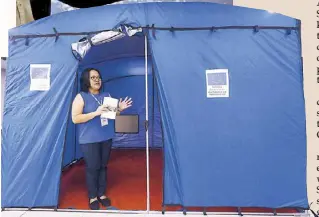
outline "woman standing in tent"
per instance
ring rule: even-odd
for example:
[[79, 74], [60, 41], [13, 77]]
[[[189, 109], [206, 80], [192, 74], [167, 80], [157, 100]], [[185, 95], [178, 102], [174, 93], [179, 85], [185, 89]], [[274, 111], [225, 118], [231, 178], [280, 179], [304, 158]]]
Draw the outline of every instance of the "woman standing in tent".
[[[84, 71], [81, 76], [81, 91], [74, 99], [72, 107], [72, 119], [73, 123], [78, 124], [79, 143], [81, 147], [86, 165], [86, 176], [89, 200], [89, 207], [94, 210], [99, 209], [99, 202], [104, 206], [110, 206], [111, 202], [110, 199], [105, 196], [106, 186], [106, 171], [112, 144], [112, 140], [115, 136], [114, 127], [114, 120], [102, 119], [100, 115], [108, 109], [103, 104], [103, 99], [110, 96], [110, 94], [105, 92], [101, 92], [102, 82], [100, 72], [95, 69], [91, 68]], [[126, 97], [124, 101], [119, 100], [118, 109], [118, 113], [128, 108], [132, 105], [132, 101]]]

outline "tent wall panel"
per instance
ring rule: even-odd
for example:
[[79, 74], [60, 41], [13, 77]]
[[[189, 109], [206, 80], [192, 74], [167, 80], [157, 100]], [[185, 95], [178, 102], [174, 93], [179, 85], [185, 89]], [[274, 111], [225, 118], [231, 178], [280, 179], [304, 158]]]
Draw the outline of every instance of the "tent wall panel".
[[[39, 48], [31, 49], [24, 44], [24, 40], [15, 41], [20, 46], [14, 46], [10, 45], [5, 104], [4, 117], [2, 132], [2, 162], [1, 166], [2, 170], [2, 207], [31, 207], [56, 206], [58, 197], [60, 175], [61, 173], [63, 145], [64, 144], [68, 115], [77, 67], [77, 62], [72, 56], [68, 55], [69, 47], [63, 47], [62, 42], [55, 44], [53, 37], [52, 39], [46, 39], [48, 42], [43, 45], [43, 39], [33, 39], [31, 45]], [[36, 64], [44, 64], [51, 63], [51, 85], [50, 90], [45, 92], [39, 91], [29, 91], [30, 85], [29, 63]], [[43, 50], [49, 49], [52, 52], [61, 52], [60, 56], [52, 55], [43, 55]], [[28, 58], [24, 59], [20, 52], [25, 53]], [[63, 42], [72, 42], [67, 38], [63, 38]]]
[[[306, 174], [306, 144], [304, 104], [300, 66], [300, 50], [296, 31], [287, 36], [285, 31], [276, 30], [262, 31], [256, 34], [249, 30], [228, 30], [210, 34], [203, 32], [176, 32], [173, 37], [171, 32], [158, 32], [155, 39], [150, 41], [157, 68], [161, 99], [165, 143], [165, 155], [164, 204], [180, 204], [186, 206], [224, 206], [299, 207], [307, 207]], [[206, 69], [229, 69], [230, 98], [206, 98]], [[291, 167], [295, 168], [292, 172]]]

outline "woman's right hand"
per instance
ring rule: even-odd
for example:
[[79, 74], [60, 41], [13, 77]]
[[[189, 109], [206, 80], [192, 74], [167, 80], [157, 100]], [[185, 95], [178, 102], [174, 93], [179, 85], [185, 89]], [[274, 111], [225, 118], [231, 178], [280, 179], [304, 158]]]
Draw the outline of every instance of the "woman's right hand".
[[102, 113], [107, 111], [107, 107], [104, 105], [102, 105], [98, 107], [96, 111], [96, 115], [101, 115]]

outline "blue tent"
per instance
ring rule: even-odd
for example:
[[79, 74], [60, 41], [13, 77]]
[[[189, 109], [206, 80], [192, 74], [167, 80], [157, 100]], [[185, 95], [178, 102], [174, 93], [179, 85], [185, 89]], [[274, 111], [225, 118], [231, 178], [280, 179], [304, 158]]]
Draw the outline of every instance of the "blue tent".
[[[70, 120], [70, 108], [72, 100], [78, 90], [79, 76], [84, 67], [94, 66], [102, 70], [104, 87], [116, 97], [132, 96], [136, 104], [126, 113], [140, 115], [140, 130], [138, 134], [119, 134], [114, 147], [135, 148], [145, 147], [146, 133], [144, 125], [146, 118], [145, 109], [149, 110], [148, 131], [150, 148], [164, 148], [163, 205], [179, 204], [183, 206], [212, 207], [220, 206], [235, 207], [265, 207], [274, 208], [291, 207], [308, 208], [306, 177], [306, 136], [300, 32], [300, 21], [289, 17], [261, 10], [209, 3], [148, 3], [144, 4], [115, 5], [65, 12], [10, 30], [9, 51], [4, 116], [2, 132], [2, 207], [57, 207], [61, 169], [72, 161], [81, 157], [76, 140], [76, 128]], [[70, 45], [103, 31], [125, 28], [142, 29], [140, 33], [92, 47], [80, 62]], [[31, 91], [30, 64], [50, 64], [50, 88], [45, 91]], [[144, 34], [147, 38], [148, 47], [148, 105], [145, 104], [145, 57]]]

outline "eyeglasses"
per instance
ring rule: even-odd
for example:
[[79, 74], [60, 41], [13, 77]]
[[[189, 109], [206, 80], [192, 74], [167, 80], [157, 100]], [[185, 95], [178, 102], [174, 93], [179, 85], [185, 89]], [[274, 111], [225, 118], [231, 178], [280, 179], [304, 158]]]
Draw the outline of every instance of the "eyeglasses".
[[98, 80], [98, 81], [102, 79], [98, 76], [92, 76], [91, 78], [90, 76], [91, 80]]

